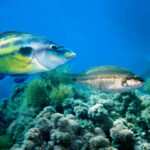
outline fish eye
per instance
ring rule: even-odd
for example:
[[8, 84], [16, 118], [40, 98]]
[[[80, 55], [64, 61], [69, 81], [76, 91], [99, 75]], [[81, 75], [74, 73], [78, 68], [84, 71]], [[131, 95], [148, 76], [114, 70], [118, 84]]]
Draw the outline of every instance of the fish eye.
[[57, 49], [57, 46], [55, 45], [50, 45], [50, 48], [53, 49]]
[[137, 80], [140, 78], [137, 76], [135, 76], [134, 79]]
[[134, 79], [138, 81], [144, 82], [144, 79], [140, 78], [142, 77], [135, 76], [135, 78]]

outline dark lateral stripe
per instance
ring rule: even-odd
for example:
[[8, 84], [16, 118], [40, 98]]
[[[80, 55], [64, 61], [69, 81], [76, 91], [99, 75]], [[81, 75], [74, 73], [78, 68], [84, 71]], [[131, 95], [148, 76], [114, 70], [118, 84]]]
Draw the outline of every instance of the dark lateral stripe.
[[22, 44], [22, 40], [16, 40], [18, 41], [14, 41], [13, 45], [16, 45], [14, 46]]
[[6, 43], [1, 45], [0, 46], [1, 49], [6, 48], [10, 46], [10, 43]]
[[[11, 43], [7, 43], [0, 45], [0, 49], [6, 48], [10, 46]], [[14, 41], [13, 44], [15, 46], [22, 44], [24, 42], [21, 40], [16, 40], [18, 41]]]

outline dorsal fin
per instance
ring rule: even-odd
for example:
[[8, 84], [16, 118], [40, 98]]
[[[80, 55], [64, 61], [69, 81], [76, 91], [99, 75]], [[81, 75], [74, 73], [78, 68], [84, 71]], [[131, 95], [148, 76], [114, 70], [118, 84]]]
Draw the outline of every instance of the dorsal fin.
[[23, 34], [23, 32], [13, 31], [7, 31], [0, 34], [0, 39], [8, 36], [14, 35], [18, 34], [16, 35], [21, 34]]
[[127, 69], [117, 66], [106, 65], [104, 66], [100, 66], [92, 67], [80, 72], [80, 74], [90, 74], [105, 73], [110, 73], [111, 71], [111, 73], [115, 72], [122, 73], [127, 73], [134, 74], [132, 72]]

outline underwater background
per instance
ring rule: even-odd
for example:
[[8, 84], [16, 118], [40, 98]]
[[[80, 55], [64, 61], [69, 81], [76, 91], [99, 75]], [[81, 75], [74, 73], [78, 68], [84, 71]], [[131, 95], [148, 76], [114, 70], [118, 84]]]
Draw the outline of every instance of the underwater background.
[[[75, 0], [71, 1], [67, 0], [45, 0], [41, 2], [40, 0], [0, 0], [0, 32], [9, 31], [19, 31], [33, 33], [45, 36], [51, 40], [52, 40], [73, 50], [78, 55], [70, 63], [73, 67], [72, 71], [77, 72], [92, 66], [107, 65], [118, 65], [129, 69], [140, 74], [143, 74], [143, 67], [149, 64], [150, 50], [149, 42], [150, 36], [150, 11], [149, 7], [150, 3], [148, 0], [140, 1], [142, 0], [93, 0], [95, 1], [87, 0], [81, 0], [83, 1]], [[1, 92], [0, 97], [6, 96], [10, 92], [11, 86], [13, 83], [11, 79], [7, 78], [0, 82], [0, 86], [4, 87]]]
[[17, 31], [33, 33], [44, 36], [57, 43], [73, 50], [78, 55], [66, 64], [69, 66], [56, 70], [58, 72], [57, 76], [51, 72], [46, 73], [39, 76], [31, 76], [25, 83], [16, 85], [10, 77], [0, 80], [0, 150], [98, 150], [150, 150], [150, 80], [145, 88], [147, 92], [138, 90], [114, 94], [84, 89], [83, 87], [67, 86], [59, 82], [62, 72], [69, 71], [76, 73], [92, 66], [111, 65], [115, 65], [127, 68], [146, 79], [150, 76], [149, 70], [150, 70], [150, 4], [149, 0], [61, 0], [0, 0], [0, 33], [7, 31]]

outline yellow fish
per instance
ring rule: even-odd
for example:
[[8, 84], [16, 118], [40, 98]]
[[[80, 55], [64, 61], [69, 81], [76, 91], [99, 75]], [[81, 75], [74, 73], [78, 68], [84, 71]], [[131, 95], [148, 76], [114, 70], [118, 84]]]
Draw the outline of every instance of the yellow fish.
[[53, 42], [42, 36], [34, 35], [29, 33], [25, 33], [12, 31], [8, 31], [1, 34], [0, 35], [0, 79], [2, 79], [7, 75], [13, 76], [15, 77], [14, 81], [17, 83], [22, 82], [26, 79], [27, 76], [51, 70], [55, 68], [60, 65], [64, 64], [65, 63], [76, 55], [74, 52], [69, 49], [62, 46], [58, 45]]

